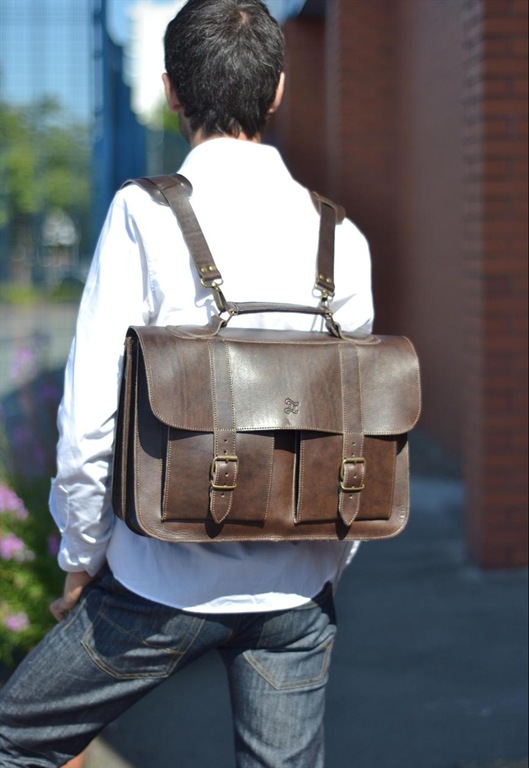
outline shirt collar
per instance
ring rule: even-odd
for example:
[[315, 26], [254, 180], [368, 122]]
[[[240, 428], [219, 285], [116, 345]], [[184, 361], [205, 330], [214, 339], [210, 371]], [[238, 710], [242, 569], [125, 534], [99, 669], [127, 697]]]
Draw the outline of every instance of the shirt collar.
[[260, 143], [222, 137], [205, 141], [190, 151], [183, 163], [179, 171], [183, 175], [190, 181], [193, 186], [200, 186], [202, 182], [210, 184], [215, 177], [222, 177], [225, 183], [245, 184], [245, 179], [255, 184], [256, 174], [262, 175], [264, 179], [272, 174], [277, 180], [277, 174], [284, 175], [291, 180], [291, 176], [278, 151], [272, 146]]

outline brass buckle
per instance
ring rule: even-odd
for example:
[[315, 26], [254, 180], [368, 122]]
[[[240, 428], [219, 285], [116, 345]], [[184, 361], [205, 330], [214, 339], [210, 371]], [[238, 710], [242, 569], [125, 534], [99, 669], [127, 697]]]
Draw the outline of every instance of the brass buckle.
[[351, 465], [361, 464], [365, 465], [365, 459], [362, 457], [349, 457], [343, 459], [341, 464], [340, 477], [340, 487], [342, 491], [347, 492], [357, 492], [363, 490], [365, 487], [364, 483], [358, 486], [344, 486], [346, 466]]
[[219, 485], [214, 483], [213, 481], [217, 473], [218, 469], [217, 463], [222, 461], [226, 462], [231, 461], [235, 462], [236, 466], [236, 473], [238, 469], [239, 460], [237, 456], [233, 455], [226, 455], [224, 456], [216, 456], [213, 458], [210, 470], [210, 485], [212, 489], [217, 490], [234, 490], [238, 485], [235, 483], [231, 485]]

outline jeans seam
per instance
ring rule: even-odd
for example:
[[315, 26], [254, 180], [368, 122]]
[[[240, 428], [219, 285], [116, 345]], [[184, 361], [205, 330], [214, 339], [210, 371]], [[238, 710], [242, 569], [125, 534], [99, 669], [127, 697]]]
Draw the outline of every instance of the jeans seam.
[[103, 672], [116, 680], [158, 679], [163, 679], [167, 678], [172, 674], [178, 663], [179, 659], [174, 659], [167, 669], [162, 672], [152, 673], [154, 672], [118, 672], [110, 667], [100, 656], [96, 654], [83, 638], [81, 642], [82, 646], [94, 664]]
[[6, 736], [0, 733], [0, 738], [11, 745], [19, 750], [21, 750], [26, 754], [23, 756], [33, 755], [39, 758], [48, 759], [49, 755], [43, 752], [36, 751], [33, 749], [28, 749], [13, 739]]
[[240, 614], [234, 614], [235, 620], [232, 627], [228, 638], [222, 643], [222, 647], [228, 647], [231, 645], [232, 641], [236, 639], [243, 616]]
[[138, 637], [128, 630], [113, 621], [107, 614], [102, 611], [98, 611], [96, 618], [99, 618], [105, 621], [118, 631], [131, 637], [140, 644], [145, 647], [170, 656], [182, 656], [186, 651], [189, 646], [188, 645], [184, 651], [178, 651], [171, 649], [165, 649], [160, 651], [153, 645]]
[[59, 623], [61, 630], [67, 630], [75, 621], [81, 613], [86, 603], [87, 599], [87, 595], [82, 595], [81, 597], [74, 607], [63, 621], [64, 622]]

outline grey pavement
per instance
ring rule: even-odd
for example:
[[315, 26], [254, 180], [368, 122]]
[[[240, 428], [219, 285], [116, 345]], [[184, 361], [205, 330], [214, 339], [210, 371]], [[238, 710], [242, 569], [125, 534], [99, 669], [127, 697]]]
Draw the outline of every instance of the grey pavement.
[[[338, 594], [339, 632], [331, 672], [326, 716], [328, 768], [473, 768], [527, 765], [527, 570], [482, 571], [468, 564], [462, 546], [462, 484], [447, 462], [432, 468], [430, 447], [420, 439], [414, 449], [417, 469], [412, 478], [412, 514], [406, 531], [394, 540], [365, 543], [343, 578]], [[85, 768], [234, 768], [229, 703], [222, 666], [214, 654], [177, 674], [109, 727], [90, 749]]]

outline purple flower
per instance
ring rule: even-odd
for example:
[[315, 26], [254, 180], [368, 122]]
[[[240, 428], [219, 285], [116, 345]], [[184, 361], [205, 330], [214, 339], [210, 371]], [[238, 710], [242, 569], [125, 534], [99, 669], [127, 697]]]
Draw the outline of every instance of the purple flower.
[[30, 626], [29, 618], [25, 612], [22, 611], [15, 614], [11, 614], [6, 616], [3, 620], [3, 624], [11, 631], [15, 633], [22, 631]]
[[58, 536], [54, 534], [49, 534], [47, 541], [47, 549], [50, 556], [54, 557], [59, 553], [60, 544]]
[[15, 350], [13, 357], [10, 373], [11, 378], [16, 381], [34, 373], [35, 367], [35, 356], [32, 350], [28, 348], [22, 347]]
[[13, 490], [3, 484], [0, 484], [0, 514], [8, 512], [14, 513], [15, 517], [20, 520], [26, 519], [28, 517], [28, 513], [22, 501]]
[[22, 562], [34, 559], [34, 554], [31, 550], [27, 549], [23, 541], [10, 531], [4, 537], [0, 537], [0, 559], [7, 561], [10, 560], [14, 560], [18, 562]]
[[39, 396], [42, 402], [46, 403], [50, 402], [54, 404], [59, 398], [60, 394], [59, 389], [55, 386], [51, 384], [45, 384], [39, 392]]
[[33, 444], [33, 435], [32, 431], [29, 426], [22, 424], [18, 424], [13, 430], [13, 440], [17, 448], [26, 449]]

